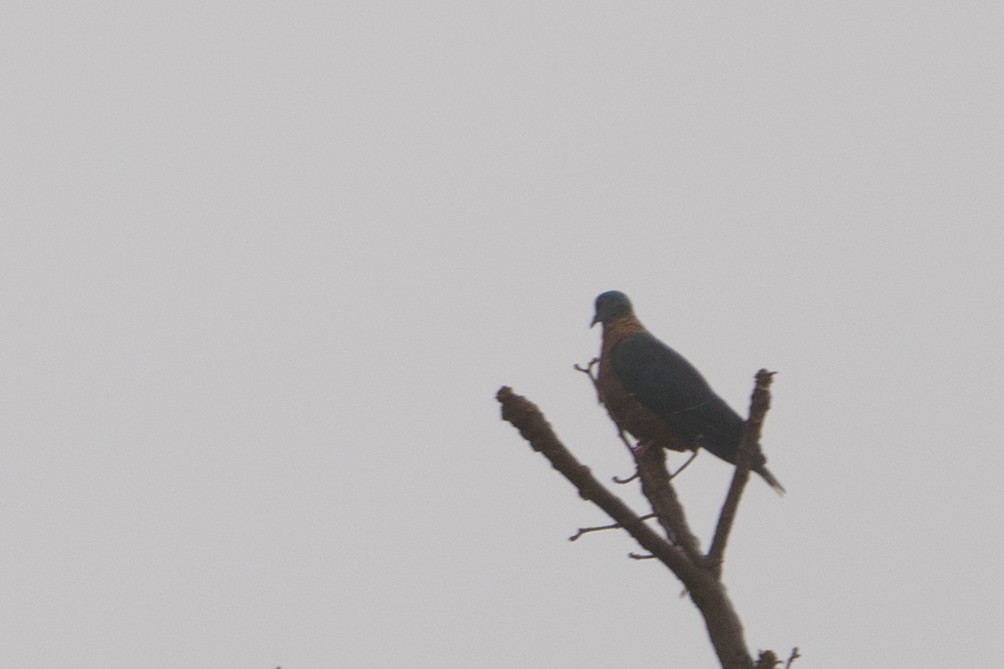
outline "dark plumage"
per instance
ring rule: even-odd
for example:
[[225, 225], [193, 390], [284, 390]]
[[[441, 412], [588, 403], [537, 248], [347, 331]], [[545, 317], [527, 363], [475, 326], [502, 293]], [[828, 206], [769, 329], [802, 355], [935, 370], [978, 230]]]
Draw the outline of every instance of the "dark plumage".
[[[695, 367], [675, 351], [650, 334], [635, 316], [629, 297], [618, 291], [608, 291], [596, 297], [593, 325], [600, 322], [604, 328], [598, 378], [600, 398], [615, 422], [636, 438], [643, 447], [656, 446], [678, 451], [704, 449], [734, 465], [745, 421], [716, 394]], [[785, 490], [765, 466], [766, 460], [757, 444], [752, 469], [780, 493]]]

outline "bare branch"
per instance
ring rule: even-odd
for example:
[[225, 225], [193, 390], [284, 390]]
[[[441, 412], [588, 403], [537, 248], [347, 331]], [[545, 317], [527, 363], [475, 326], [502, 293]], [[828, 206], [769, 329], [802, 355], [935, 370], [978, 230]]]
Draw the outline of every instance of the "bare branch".
[[774, 373], [761, 368], [757, 373], [755, 387], [752, 394], [749, 418], [745, 423], [737, 454], [735, 472], [723, 506], [712, 542], [704, 564], [713, 573], [716, 578], [720, 577], [726, 547], [744, 488], [748, 480], [753, 457], [760, 439], [764, 418], [770, 406], [770, 387]]
[[[694, 562], [689, 555], [695, 548], [685, 550], [663, 539], [622, 501], [606, 489], [562, 444], [535, 404], [502, 386], [496, 396], [502, 407], [502, 418], [512, 424], [535, 450], [543, 454], [559, 472], [577, 488], [581, 498], [594, 502], [656, 559], [666, 565], [680, 580], [704, 618], [710, 639], [723, 669], [752, 669], [753, 661], [746, 646], [741, 622], [723, 586], [714, 575]], [[660, 507], [666, 499], [665, 489], [672, 493], [674, 503], [678, 505], [668, 481], [668, 476], [663, 463], [661, 475], [651, 471], [652, 480], [646, 483], [646, 462], [638, 462], [644, 487], [654, 485]], [[682, 512], [675, 515], [685, 528]], [[653, 453], [662, 453], [662, 449], [644, 449]], [[689, 529], [680, 536], [690, 535]], [[666, 480], [663, 488], [660, 476]]]
[[656, 447], [636, 449], [635, 455], [642, 486], [642, 492], [649, 500], [669, 538], [674, 543], [680, 545], [692, 564], [700, 565], [703, 558], [698, 539], [691, 532], [686, 519], [684, 510], [677, 497], [665, 465], [666, 453], [664, 449]]
[[785, 665], [785, 669], [790, 669], [791, 666], [795, 659], [801, 657], [798, 647], [793, 647], [791, 654]]
[[642, 546], [670, 568], [686, 585], [704, 576], [684, 554], [681, 550], [662, 538], [653, 530], [621, 500], [606, 489], [591, 473], [588, 468], [580, 463], [557, 438], [550, 425], [534, 404], [525, 398], [514, 393], [507, 387], [501, 387], [496, 396], [502, 407], [502, 418], [511, 423], [530, 444], [534, 450], [542, 453], [561, 474], [578, 489], [580, 497], [596, 504], [631, 535]]

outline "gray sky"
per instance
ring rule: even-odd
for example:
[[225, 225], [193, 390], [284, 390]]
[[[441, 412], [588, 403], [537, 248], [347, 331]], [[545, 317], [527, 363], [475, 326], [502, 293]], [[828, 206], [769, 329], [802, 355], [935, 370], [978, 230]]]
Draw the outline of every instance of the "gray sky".
[[[753, 480], [739, 516], [724, 575], [753, 648], [803, 649], [802, 666], [991, 666], [1004, 660], [1001, 513], [1004, 231], [1004, 16], [995, 4], [886, 3], [689, 5], [658, 3], [55, 3], [12, 1], [0, 8], [0, 328], [0, 574], [0, 664], [12, 667], [443, 667], [715, 666], [702, 623], [676, 581], [657, 564], [626, 559], [633, 543], [614, 532], [567, 542], [576, 528], [605, 521], [500, 419], [493, 394], [504, 383], [538, 403], [566, 443], [604, 479], [633, 470], [587, 380], [571, 368], [597, 354], [599, 333], [587, 329], [596, 293], [613, 287], [627, 292], [650, 329], [689, 358], [742, 414], [758, 367], [779, 370], [764, 443], [773, 471], [790, 491], [783, 500]], [[679, 490], [705, 543], [731, 471], [706, 454], [680, 479]], [[633, 485], [617, 492], [640, 508]]]

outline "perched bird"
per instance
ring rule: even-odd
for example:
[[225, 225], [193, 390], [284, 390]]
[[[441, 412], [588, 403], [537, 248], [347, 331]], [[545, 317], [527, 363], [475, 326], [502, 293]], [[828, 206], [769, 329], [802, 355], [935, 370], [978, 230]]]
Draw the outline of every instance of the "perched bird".
[[[704, 449], [730, 463], [735, 463], [745, 421], [715, 393], [697, 369], [678, 353], [650, 334], [634, 314], [630, 299], [620, 291], [608, 291], [596, 297], [593, 324], [602, 323], [602, 345], [597, 384], [601, 400], [617, 425], [637, 438], [640, 448], [655, 446], [678, 451]], [[757, 443], [752, 469], [781, 494], [785, 490], [765, 466], [766, 460]]]

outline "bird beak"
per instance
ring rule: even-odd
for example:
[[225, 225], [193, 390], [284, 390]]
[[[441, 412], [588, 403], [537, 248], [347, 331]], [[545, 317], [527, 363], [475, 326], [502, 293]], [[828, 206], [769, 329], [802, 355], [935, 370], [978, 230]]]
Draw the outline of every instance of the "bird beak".
[[596, 324], [600, 322], [599, 316], [597, 314], [592, 320], [590, 324], [590, 328], [594, 327]]

